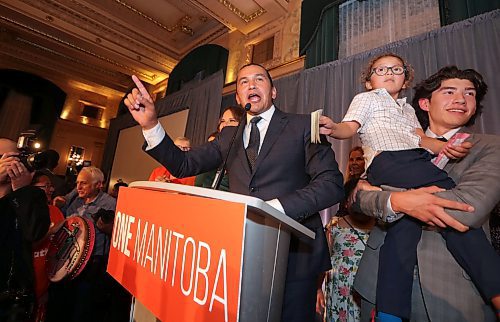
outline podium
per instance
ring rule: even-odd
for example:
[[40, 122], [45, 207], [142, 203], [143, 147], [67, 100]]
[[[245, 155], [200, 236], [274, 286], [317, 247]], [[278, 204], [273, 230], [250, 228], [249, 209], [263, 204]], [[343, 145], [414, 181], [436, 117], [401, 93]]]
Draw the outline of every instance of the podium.
[[[269, 322], [280, 321], [290, 239], [291, 234], [306, 238], [315, 238], [313, 232], [258, 198], [210, 189], [159, 182], [140, 181], [131, 183], [128, 189], [120, 190], [111, 247], [108, 272], [123, 285], [162, 321], [212, 321]], [[160, 199], [167, 204], [154, 213], [167, 223], [153, 225], [154, 219], [148, 218], [131, 220], [131, 213], [135, 216]], [[183, 236], [182, 240], [178, 238], [175, 245], [172, 238], [168, 239], [169, 256], [165, 255], [167, 248], [167, 237], [173, 233]], [[219, 229], [214, 239], [207, 235], [211, 226]], [[150, 295], [154, 290], [153, 283], [161, 283], [157, 296]], [[147, 284], [145, 291], [140, 284], [141, 274], [149, 274], [142, 283]], [[134, 243], [135, 237], [135, 245], [127, 250], [126, 242]], [[171, 259], [174, 248], [176, 261]], [[135, 321], [142, 322], [137, 313]], [[127, 203], [133, 204], [132, 208], [125, 207]], [[171, 212], [170, 205], [178, 210]], [[226, 234], [231, 235], [226, 242]], [[141, 297], [150, 303], [144, 303]]]

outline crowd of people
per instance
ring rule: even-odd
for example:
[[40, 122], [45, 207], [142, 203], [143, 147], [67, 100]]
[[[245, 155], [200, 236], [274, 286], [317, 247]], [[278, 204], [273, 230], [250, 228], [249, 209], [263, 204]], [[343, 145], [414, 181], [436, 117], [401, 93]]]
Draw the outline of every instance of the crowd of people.
[[[236, 84], [236, 105], [222, 111], [217, 129], [204, 144], [192, 147], [188, 137], [171, 139], [158, 121], [153, 100], [141, 82], [133, 75], [136, 86], [124, 101], [141, 128], [146, 142], [143, 149], [162, 165], [152, 171], [149, 180], [207, 187], [213, 187], [217, 169], [226, 161], [219, 189], [257, 197], [315, 232], [315, 239], [291, 237], [281, 316], [281, 321], [315, 321], [319, 312], [323, 321], [458, 321], [494, 321], [500, 318], [500, 244], [499, 238], [500, 172], [500, 140], [496, 136], [472, 133], [468, 128], [481, 113], [488, 86], [476, 70], [446, 66], [416, 85], [411, 105], [401, 93], [412, 86], [413, 70], [408, 62], [398, 55], [390, 53], [374, 57], [361, 74], [366, 91], [355, 96], [343, 120], [337, 123], [327, 116], [320, 117], [321, 142], [311, 143], [311, 116], [284, 113], [273, 103], [278, 94], [269, 72], [258, 64], [245, 65], [238, 72]], [[0, 321], [128, 321], [132, 296], [106, 272], [116, 199], [123, 182], [117, 182], [109, 194], [104, 191], [105, 177], [101, 170], [93, 166], [85, 167], [78, 173], [75, 190], [65, 191], [53, 172], [57, 162], [48, 163], [44, 170], [30, 171], [20, 159], [14, 142], [0, 138], [0, 203], [3, 215], [0, 238]], [[49, 283], [46, 257], [51, 238], [74, 216], [85, 218], [95, 232], [93, 249], [83, 270], [75, 278]], [[347, 169], [341, 174], [329, 140], [349, 138], [358, 135], [362, 145], [352, 148], [348, 155]], [[340, 202], [337, 214], [324, 225], [318, 212]], [[452, 143], [462, 133], [469, 133], [466, 142]], [[438, 154], [448, 162], [435, 165]], [[246, 113], [242, 106], [250, 106]]]

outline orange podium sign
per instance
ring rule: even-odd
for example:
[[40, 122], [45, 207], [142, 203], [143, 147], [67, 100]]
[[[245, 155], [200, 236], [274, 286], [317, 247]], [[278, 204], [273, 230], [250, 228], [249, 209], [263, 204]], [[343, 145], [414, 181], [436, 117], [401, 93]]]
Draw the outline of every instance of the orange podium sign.
[[238, 321], [239, 314], [246, 208], [244, 204], [166, 192], [121, 187], [116, 211], [108, 265], [108, 272], [153, 313], [163, 321], [210, 321], [217, 322]]

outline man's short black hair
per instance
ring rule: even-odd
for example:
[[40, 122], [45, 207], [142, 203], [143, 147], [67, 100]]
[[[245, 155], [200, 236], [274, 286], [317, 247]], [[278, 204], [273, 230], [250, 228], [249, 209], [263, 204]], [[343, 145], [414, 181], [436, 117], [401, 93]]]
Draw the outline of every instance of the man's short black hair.
[[471, 81], [475, 88], [476, 92], [476, 112], [464, 126], [469, 126], [473, 125], [478, 115], [481, 115], [483, 107], [481, 103], [487, 91], [488, 87], [484, 81], [482, 75], [473, 69], [460, 70], [457, 66], [447, 66], [442, 68], [436, 73], [432, 75], [428, 78], [418, 83], [414, 88], [415, 93], [412, 101], [412, 105], [414, 108], [418, 119], [423, 129], [426, 129], [429, 125], [429, 119], [428, 112], [421, 109], [419, 105], [419, 99], [431, 99], [432, 93], [440, 87], [442, 82], [449, 79], [463, 79]]
[[[249, 66], [256, 66], [260, 67], [265, 70], [267, 76], [270, 82], [271, 86], [271, 88], [274, 87], [273, 81], [271, 76], [268, 70], [263, 66], [259, 64], [255, 63], [250, 63], [243, 66], [239, 69], [238, 73], [239, 75], [239, 71], [240, 71], [244, 68], [245, 68]], [[236, 89], [238, 86], [238, 79], [236, 79]]]

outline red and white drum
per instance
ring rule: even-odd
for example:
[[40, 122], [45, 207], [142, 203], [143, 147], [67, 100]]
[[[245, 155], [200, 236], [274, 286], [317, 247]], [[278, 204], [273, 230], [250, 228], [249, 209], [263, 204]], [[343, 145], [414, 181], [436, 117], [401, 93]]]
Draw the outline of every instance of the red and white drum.
[[90, 220], [80, 216], [74, 216], [66, 219], [63, 225], [53, 236], [51, 240], [47, 255], [47, 272], [50, 281], [55, 282], [65, 279], [73, 279], [81, 273], [90, 258], [94, 246], [95, 234], [94, 225]]

